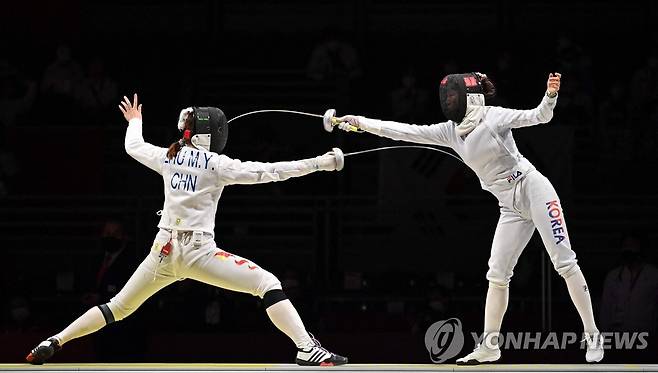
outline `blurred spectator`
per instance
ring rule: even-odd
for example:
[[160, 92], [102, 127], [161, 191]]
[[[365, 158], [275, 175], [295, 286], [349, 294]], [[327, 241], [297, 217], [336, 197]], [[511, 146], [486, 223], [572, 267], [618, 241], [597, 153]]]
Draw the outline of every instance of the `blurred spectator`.
[[595, 114], [594, 107], [594, 81], [592, 77], [592, 60], [585, 52], [582, 46], [563, 34], [557, 39], [556, 50], [556, 62], [555, 71], [560, 72], [565, 78], [557, 111], [559, 112], [560, 124], [572, 126], [581, 137], [589, 138], [594, 134], [593, 127], [596, 123], [593, 119]]
[[496, 96], [491, 99], [487, 100], [487, 105], [507, 107], [511, 105], [509, 99], [509, 94], [514, 91], [516, 87], [515, 84], [518, 84], [518, 74], [516, 68], [513, 63], [513, 55], [507, 50], [503, 50], [497, 54], [495, 65], [492, 71], [481, 71], [482, 73], [486, 73], [493, 82], [496, 88]]
[[560, 72], [565, 75], [571, 75], [575, 73], [578, 65], [583, 55], [583, 48], [567, 36], [566, 35], [562, 35], [557, 38], [556, 48], [555, 52], [557, 61], [556, 71]]
[[138, 264], [134, 256], [135, 250], [129, 243], [124, 225], [121, 221], [114, 219], [108, 219], [103, 224], [100, 234], [99, 242], [100, 248], [99, 257], [96, 261], [97, 265], [94, 269], [93, 278], [85, 283], [91, 284], [90, 290], [85, 296], [83, 302], [87, 305], [95, 305], [99, 302], [106, 302], [120, 290], [134, 270]]
[[424, 333], [427, 329], [430, 326], [437, 321], [452, 317], [452, 310], [450, 307], [450, 301], [447, 290], [434, 282], [431, 282], [427, 291], [427, 297], [423, 305], [422, 305], [415, 313], [411, 307], [408, 316], [408, 320], [411, 321], [411, 330], [415, 333]]
[[82, 70], [80, 66], [76, 61], [72, 59], [70, 47], [66, 45], [60, 45], [57, 49], [55, 59], [46, 69], [43, 78], [41, 89], [44, 94], [51, 94], [59, 96], [73, 97], [75, 88], [82, 77]]
[[287, 269], [284, 274], [280, 281], [283, 289], [288, 297], [294, 302], [303, 296], [302, 285], [298, 274], [296, 270], [292, 269]]
[[[98, 259], [92, 273], [88, 274], [88, 280], [84, 282], [91, 285], [89, 291], [84, 294], [82, 301], [87, 307], [107, 302], [121, 290], [138, 264], [134, 255], [135, 251], [130, 242], [123, 222], [117, 219], [109, 218], [103, 224], [99, 238], [100, 250]], [[99, 360], [104, 362], [115, 361], [123, 361], [138, 358], [141, 346], [139, 342], [141, 334], [139, 322], [135, 314], [118, 323], [109, 325], [93, 336]], [[132, 343], [125, 343], [128, 339]]]
[[449, 57], [442, 63], [442, 65], [441, 69], [442, 73], [439, 79], [441, 79], [445, 76], [449, 74], [461, 73], [460, 68], [460, 66], [457, 61]]
[[6, 128], [15, 125], [18, 116], [31, 108], [37, 93], [36, 82], [25, 78], [20, 75], [17, 70], [12, 67], [6, 59], [0, 59], [0, 128], [3, 128], [3, 133]]
[[599, 134], [605, 137], [607, 132], [618, 130], [625, 129], [629, 111], [629, 91], [622, 80], [615, 80], [609, 86], [609, 90], [604, 94], [603, 99], [599, 107], [599, 114], [598, 118], [599, 126], [598, 128]]
[[[604, 162], [597, 162], [598, 172], [599, 175], [606, 175], [609, 171], [610, 164], [617, 164], [630, 161], [633, 154], [632, 143], [632, 134], [629, 127], [629, 103], [628, 101], [629, 93], [627, 88], [621, 80], [610, 83], [610, 88], [603, 96], [603, 100], [599, 107], [598, 120], [598, 124], [596, 128], [596, 142], [599, 150], [588, 156], [600, 157]], [[601, 188], [616, 188], [617, 186], [612, 183], [607, 183]]]
[[404, 71], [401, 78], [400, 85], [391, 92], [391, 103], [393, 120], [401, 122], [412, 123], [420, 123], [427, 119], [429, 115], [428, 104], [429, 106], [429, 95], [427, 91], [417, 86], [417, 78], [415, 72], [411, 67]]
[[[563, 76], [570, 81], [577, 78], [579, 87], [587, 96], [593, 96], [595, 92], [594, 83], [594, 70], [592, 66], [592, 59], [587, 50], [581, 45], [566, 35], [562, 35], [557, 40], [555, 53], [556, 57], [555, 71], [562, 73]], [[571, 93], [579, 92], [574, 89], [569, 91]]]
[[219, 327], [222, 320], [222, 304], [221, 293], [222, 289], [214, 287], [210, 287], [207, 291], [209, 291], [210, 295], [208, 301], [205, 308], [204, 327], [205, 330], [212, 329], [216, 329]]
[[654, 52], [648, 56], [643, 66], [642, 66], [634, 72], [632, 76], [630, 102], [634, 111], [638, 110], [642, 113], [645, 112], [646, 105], [651, 104], [655, 104], [658, 99], [658, 54]]
[[343, 110], [349, 110], [350, 108], [352, 95], [356, 89], [356, 80], [362, 76], [362, 72], [357, 51], [355, 47], [349, 43], [331, 28], [324, 31], [321, 42], [314, 47], [307, 65], [307, 75], [314, 80], [329, 84], [334, 86], [335, 102], [336, 108]]
[[579, 79], [581, 83], [582, 89], [586, 92], [588, 96], [594, 97], [597, 91], [595, 85], [594, 72], [594, 68], [592, 58], [589, 51], [588, 53], [582, 52], [577, 61], [576, 62], [575, 70], [575, 74]]
[[27, 298], [23, 296], [14, 296], [8, 301], [9, 311], [8, 330], [24, 332], [28, 331], [34, 328], [36, 323], [34, 322], [30, 304]]
[[594, 127], [596, 123], [595, 119], [594, 99], [587, 91], [583, 89], [582, 82], [577, 76], [569, 76], [569, 78], [565, 78], [562, 89], [565, 93], [560, 96], [560, 102], [556, 109], [556, 123], [572, 127], [575, 131], [576, 135], [589, 140], [595, 133]]
[[366, 285], [367, 284], [362, 272], [354, 271], [347, 271], [343, 273], [343, 289], [349, 291], [354, 291], [363, 290]]
[[[649, 110], [648, 119], [639, 138], [639, 153], [636, 159], [643, 161], [656, 162], [658, 159], [658, 106], [652, 105]], [[655, 191], [652, 187], [650, 190]]]
[[55, 121], [61, 124], [69, 124], [73, 120], [80, 119], [73, 115], [73, 109], [75, 90], [80, 83], [83, 75], [80, 65], [72, 58], [70, 48], [66, 45], [60, 45], [57, 49], [55, 59], [46, 69], [43, 75], [41, 86], [42, 95], [40, 105], [41, 110], [47, 112], [47, 117], [50, 122]]
[[316, 80], [323, 80], [327, 81], [338, 80], [350, 80], [359, 77], [362, 73], [356, 48], [351, 44], [347, 42], [332, 29], [328, 29], [323, 32], [322, 40], [313, 50], [307, 68], [307, 72], [310, 77]]
[[15, 132], [15, 126], [19, 116], [30, 109], [36, 95], [36, 83], [25, 78], [12, 66], [7, 59], [0, 59], [0, 198], [9, 194], [17, 181], [16, 176], [19, 170], [16, 158], [8, 139], [12, 137]]
[[631, 106], [629, 114], [629, 131], [632, 131], [632, 141], [631, 145], [633, 152], [633, 158], [636, 160], [644, 160], [648, 157], [652, 157], [655, 153], [656, 131], [656, 125], [658, 122], [658, 113], [655, 108], [658, 104], [658, 53], [654, 52], [650, 53], [643, 65], [633, 73], [631, 85], [629, 102]]
[[76, 97], [85, 112], [85, 117], [89, 120], [96, 124], [111, 113], [115, 108], [115, 104], [118, 99], [118, 92], [117, 83], [107, 74], [103, 60], [99, 57], [95, 57], [90, 63], [87, 69], [87, 74], [76, 89]]
[[646, 261], [645, 254], [648, 248], [646, 238], [640, 234], [626, 234], [621, 241], [621, 253], [619, 261], [619, 266], [608, 272], [604, 284], [601, 305], [600, 318], [602, 331], [647, 331], [651, 333], [656, 332], [656, 323], [658, 315], [658, 269]]

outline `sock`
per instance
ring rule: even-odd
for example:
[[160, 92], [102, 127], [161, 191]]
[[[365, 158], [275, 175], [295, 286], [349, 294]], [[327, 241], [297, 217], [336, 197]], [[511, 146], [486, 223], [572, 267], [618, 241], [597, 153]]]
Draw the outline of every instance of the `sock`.
[[106, 325], [105, 319], [101, 311], [98, 307], [93, 307], [91, 308], [62, 331], [54, 336], [59, 340], [60, 346], [69, 341], [92, 333], [100, 329]]
[[[484, 335], [483, 344], [486, 347], [493, 348], [497, 348], [498, 344], [498, 336], [501, 329], [502, 321], [507, 308], [509, 295], [509, 287], [498, 285], [490, 282], [488, 289], [485, 308]], [[492, 338], [492, 340], [487, 338]]]
[[274, 304], [266, 309], [268, 315], [274, 325], [291, 339], [299, 349], [308, 349], [314, 346], [314, 344], [305, 328], [299, 315], [289, 299], [285, 299]]
[[585, 332], [590, 334], [594, 333], [598, 333], [598, 329], [595, 323], [590, 295], [588, 287], [582, 271], [578, 268], [574, 273], [565, 279], [570, 296], [581, 318]]

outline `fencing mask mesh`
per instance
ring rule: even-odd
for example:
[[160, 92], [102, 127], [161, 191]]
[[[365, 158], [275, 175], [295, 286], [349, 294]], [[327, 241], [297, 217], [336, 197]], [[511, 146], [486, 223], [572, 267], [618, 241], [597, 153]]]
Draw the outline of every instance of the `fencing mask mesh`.
[[441, 107], [442, 111], [446, 118], [456, 123], [461, 123], [466, 113], [467, 103], [467, 94], [476, 93], [483, 94], [483, 89], [481, 83], [480, 78], [478, 73], [467, 73], [465, 74], [452, 74], [448, 75], [442, 79], [439, 90]]

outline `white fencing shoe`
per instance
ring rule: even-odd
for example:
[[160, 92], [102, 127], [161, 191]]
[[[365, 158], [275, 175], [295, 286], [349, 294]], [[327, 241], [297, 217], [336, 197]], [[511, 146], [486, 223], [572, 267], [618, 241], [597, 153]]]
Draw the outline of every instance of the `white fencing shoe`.
[[591, 363], [599, 362], [604, 358], [603, 337], [600, 333], [592, 333], [594, 334], [585, 333], [584, 341], [587, 343], [586, 362]]
[[461, 358], [456, 360], [456, 365], [476, 365], [486, 363], [490, 363], [495, 362], [500, 359], [501, 353], [499, 348], [493, 349], [477, 344], [473, 352]]

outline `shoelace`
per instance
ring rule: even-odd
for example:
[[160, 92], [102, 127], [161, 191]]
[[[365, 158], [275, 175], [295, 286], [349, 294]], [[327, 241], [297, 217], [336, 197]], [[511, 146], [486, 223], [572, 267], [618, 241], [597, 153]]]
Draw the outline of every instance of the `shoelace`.
[[[50, 343], [49, 347], [53, 347], [53, 349], [57, 350], [59, 346], [59, 342], [58, 340], [51, 337], [45, 341]], [[39, 347], [43, 347], [41, 343], [31, 350], [31, 354], [36, 354]]]
[[311, 339], [315, 345], [314, 348], [316, 348], [322, 351], [331, 355], [334, 355], [326, 349], [322, 347], [320, 342], [310, 333], [308, 333]]
[[308, 333], [310, 337], [314, 344], [320, 347], [321, 347], [321, 345], [319, 341], [315, 338], [313, 334], [309, 332], [310, 333]]
[[584, 338], [580, 341], [582, 342], [586, 342], [589, 349], [598, 349], [602, 343], [603, 342], [602, 338], [600, 338], [598, 334], [593, 335], [585, 334]]

